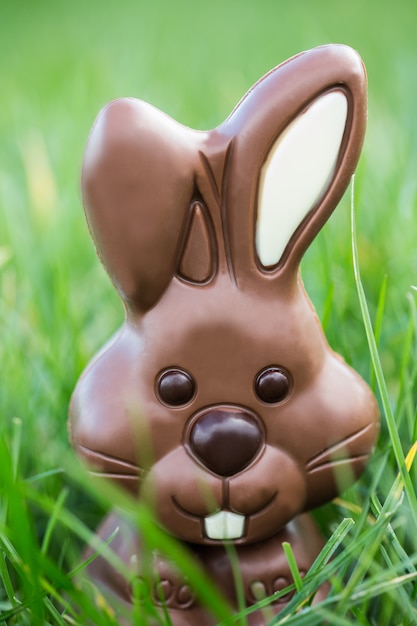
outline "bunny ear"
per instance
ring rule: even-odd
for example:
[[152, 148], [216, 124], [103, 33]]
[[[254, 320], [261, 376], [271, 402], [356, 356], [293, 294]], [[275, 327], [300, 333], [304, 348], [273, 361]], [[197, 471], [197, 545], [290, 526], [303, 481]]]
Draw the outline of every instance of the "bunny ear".
[[366, 122], [366, 73], [359, 55], [349, 47], [341, 45], [330, 45], [313, 49], [290, 59], [267, 74], [249, 91], [218, 131], [227, 137], [235, 137], [234, 148], [227, 189], [227, 230], [230, 235], [230, 250], [237, 282], [243, 284], [259, 278], [259, 270], [269, 279], [279, 278], [284, 271], [293, 277], [305, 251], [336, 207], [345, 190], [356, 167], [363, 141]]
[[261, 170], [259, 183], [258, 206], [256, 229], [256, 249], [261, 265], [267, 268], [278, 265], [293, 234], [309, 212], [316, 206], [330, 185], [338, 158], [347, 120], [348, 106], [346, 95], [340, 91], [333, 91], [318, 98], [289, 125], [272, 147]]
[[195, 134], [151, 106], [135, 99], [120, 99], [111, 103], [100, 113], [90, 135], [84, 158], [82, 183], [83, 197], [87, 220], [100, 257], [118, 291], [128, 305], [144, 312], [156, 303], [176, 272], [178, 249], [187, 220], [194, 189]]

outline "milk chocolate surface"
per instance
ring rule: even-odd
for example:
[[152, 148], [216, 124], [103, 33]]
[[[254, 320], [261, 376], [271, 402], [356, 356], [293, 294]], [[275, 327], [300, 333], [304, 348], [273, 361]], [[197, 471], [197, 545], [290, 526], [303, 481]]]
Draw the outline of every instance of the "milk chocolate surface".
[[[328, 45], [300, 54], [272, 70], [250, 89], [223, 124], [210, 131], [191, 131], [145, 102], [127, 98], [113, 101], [99, 114], [89, 137], [83, 166], [82, 187], [87, 222], [99, 256], [125, 305], [126, 320], [122, 328], [86, 369], [75, 389], [70, 410], [72, 444], [93, 473], [110, 479], [153, 508], [159, 524], [192, 548], [233, 604], [236, 600], [234, 592], [222, 577], [225, 540], [237, 545], [248, 605], [290, 579], [280, 545], [290, 532], [299, 562], [306, 571], [322, 545], [311, 522], [297, 516], [331, 499], [362, 473], [378, 434], [378, 411], [374, 397], [365, 382], [330, 349], [300, 279], [299, 266], [302, 256], [336, 207], [353, 174], [363, 142], [366, 119], [366, 74], [359, 55], [346, 46]], [[180, 603], [182, 584], [172, 573], [162, 576], [174, 624], [210, 624], [210, 619], [184, 590]], [[90, 574], [128, 603], [130, 595], [104, 560], [96, 559]], [[131, 561], [130, 545], [118, 539], [112, 548], [127, 562]], [[98, 533], [105, 539], [120, 520], [111, 515]], [[140, 558], [140, 536], [132, 549]], [[262, 624], [254, 614], [251, 625]]]

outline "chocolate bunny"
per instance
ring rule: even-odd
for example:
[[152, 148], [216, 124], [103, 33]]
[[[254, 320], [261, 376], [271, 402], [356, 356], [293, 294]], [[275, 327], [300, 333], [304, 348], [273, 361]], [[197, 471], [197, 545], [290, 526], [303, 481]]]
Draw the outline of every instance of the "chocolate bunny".
[[[102, 261], [125, 305], [127, 322], [84, 372], [74, 393], [70, 411], [72, 445], [95, 473], [110, 478], [151, 505], [160, 524], [170, 533], [188, 544], [234, 603], [234, 592], [222, 542], [233, 542], [237, 550], [248, 604], [292, 582], [280, 543], [290, 538], [301, 570], [306, 570], [320, 549], [320, 540], [308, 517], [300, 514], [329, 500], [362, 473], [378, 433], [378, 410], [373, 396], [364, 381], [330, 349], [300, 279], [299, 266], [303, 254], [335, 208], [350, 181], [361, 150], [366, 122], [366, 74], [359, 56], [347, 46], [328, 45], [300, 54], [269, 72], [244, 97], [224, 123], [208, 133], [188, 129], [146, 103], [131, 98], [113, 101], [100, 113], [89, 138], [84, 161], [82, 187], [88, 225]], [[212, 623], [196, 604], [186, 584], [158, 557], [157, 570], [173, 624]], [[90, 574], [129, 604], [129, 588], [104, 560], [96, 559]], [[111, 546], [128, 563], [140, 550], [140, 538], [125, 527]], [[110, 514], [99, 532], [105, 540], [122, 520]], [[263, 623], [255, 613], [250, 624]]]

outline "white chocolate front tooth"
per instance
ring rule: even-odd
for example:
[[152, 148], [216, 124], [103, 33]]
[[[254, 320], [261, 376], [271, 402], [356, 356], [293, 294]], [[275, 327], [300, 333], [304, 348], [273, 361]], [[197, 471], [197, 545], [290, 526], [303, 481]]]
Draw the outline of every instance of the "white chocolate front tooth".
[[204, 521], [205, 532], [208, 538], [214, 540], [235, 540], [243, 537], [244, 533], [245, 516], [225, 511], [218, 511], [218, 512], [205, 518]]

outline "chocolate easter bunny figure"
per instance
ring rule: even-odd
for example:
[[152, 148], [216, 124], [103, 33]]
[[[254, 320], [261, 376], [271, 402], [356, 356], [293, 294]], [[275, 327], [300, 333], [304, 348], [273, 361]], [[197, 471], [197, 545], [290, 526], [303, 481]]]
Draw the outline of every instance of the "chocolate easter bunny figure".
[[[210, 132], [187, 129], [145, 102], [124, 98], [110, 103], [98, 116], [86, 147], [82, 185], [87, 220], [100, 257], [126, 307], [126, 323], [83, 373], [75, 391], [69, 411], [73, 446], [95, 474], [106, 476], [152, 506], [159, 524], [191, 548], [232, 602], [237, 601], [222, 543], [235, 543], [248, 605], [292, 582], [281, 543], [290, 540], [302, 571], [308, 569], [321, 547], [309, 516], [300, 514], [329, 500], [362, 473], [379, 431], [376, 400], [363, 380], [330, 349], [300, 279], [299, 266], [304, 253], [335, 208], [350, 181], [360, 153], [366, 121], [366, 76], [360, 57], [348, 47], [330, 44], [301, 54], [270, 71], [243, 98], [225, 122]], [[154, 604], [160, 604], [162, 588], [173, 624], [212, 624], [194, 601], [184, 581], [158, 556], [156, 560], [160, 581]], [[140, 558], [140, 541], [115, 514], [109, 516], [98, 533], [106, 540], [117, 525], [122, 529], [110, 545], [127, 564]], [[130, 588], [103, 559], [95, 560], [90, 574], [128, 604]], [[264, 623], [256, 613], [249, 623]], [[276, 613], [286, 604], [274, 604]]]

